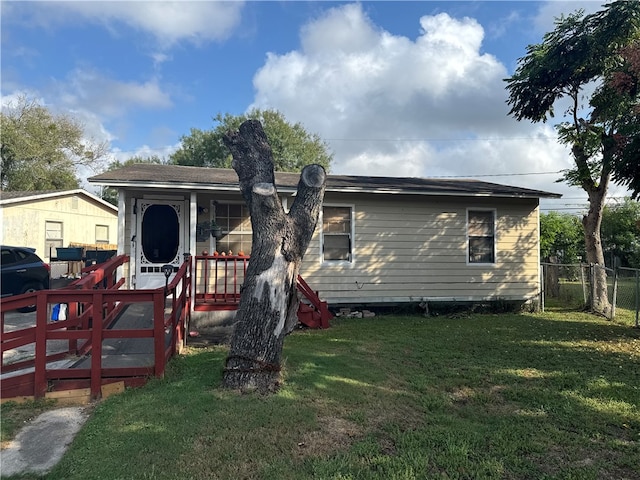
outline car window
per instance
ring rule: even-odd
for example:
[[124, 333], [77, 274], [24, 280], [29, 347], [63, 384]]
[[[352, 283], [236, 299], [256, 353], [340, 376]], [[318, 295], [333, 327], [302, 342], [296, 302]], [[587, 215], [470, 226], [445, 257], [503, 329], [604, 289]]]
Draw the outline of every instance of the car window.
[[17, 261], [21, 261], [26, 259], [30, 256], [29, 255], [27, 252], [20, 250], [15, 250], [16, 258], [17, 256]]
[[16, 262], [16, 260], [15, 256], [12, 251], [8, 250], [2, 250], [1, 252], [0, 263], [3, 265], [8, 265], [12, 264]]

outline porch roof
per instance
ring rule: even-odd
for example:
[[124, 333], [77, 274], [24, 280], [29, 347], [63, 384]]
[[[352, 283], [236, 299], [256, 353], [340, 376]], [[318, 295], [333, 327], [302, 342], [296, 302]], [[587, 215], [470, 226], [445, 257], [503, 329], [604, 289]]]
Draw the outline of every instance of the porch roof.
[[[326, 192], [428, 195], [463, 196], [493, 196], [513, 198], [561, 198], [560, 194], [469, 179], [432, 179], [412, 177], [385, 177], [342, 175], [327, 175]], [[238, 191], [238, 178], [235, 170], [229, 169], [152, 164], [135, 164], [100, 174], [89, 178], [88, 182], [110, 187], [121, 188], [183, 189], [205, 191]], [[299, 179], [299, 173], [275, 172], [276, 186], [279, 192], [295, 192]]]

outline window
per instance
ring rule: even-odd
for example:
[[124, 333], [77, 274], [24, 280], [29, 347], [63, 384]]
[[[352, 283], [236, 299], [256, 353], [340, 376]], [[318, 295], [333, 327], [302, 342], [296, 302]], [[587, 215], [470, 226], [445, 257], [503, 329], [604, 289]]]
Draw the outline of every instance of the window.
[[235, 256], [241, 252], [247, 255], [251, 253], [252, 235], [251, 222], [248, 207], [243, 204], [233, 204], [217, 203], [215, 206], [215, 218], [216, 224], [223, 230], [223, 237], [216, 241], [216, 250], [220, 252], [232, 252]]
[[63, 223], [54, 221], [45, 221], [45, 255], [50, 258], [53, 257], [57, 257], [56, 247], [63, 247]]
[[475, 264], [486, 264], [495, 263], [495, 210], [468, 210], [468, 262]]
[[322, 249], [323, 261], [352, 261], [352, 207], [330, 206], [323, 206], [323, 212], [322, 235]]
[[108, 244], [109, 242], [109, 226], [105, 225], [96, 225], [95, 234], [96, 242], [94, 243], [101, 244]]

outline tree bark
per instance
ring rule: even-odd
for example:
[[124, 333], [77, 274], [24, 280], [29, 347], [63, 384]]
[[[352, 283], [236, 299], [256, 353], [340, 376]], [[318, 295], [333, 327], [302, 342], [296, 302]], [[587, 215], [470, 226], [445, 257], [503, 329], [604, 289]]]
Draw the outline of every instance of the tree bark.
[[325, 190], [326, 174], [321, 165], [307, 165], [302, 171], [295, 199], [288, 214], [285, 213], [276, 189], [272, 153], [265, 134], [259, 121], [249, 120], [241, 125], [238, 131], [226, 134], [223, 140], [233, 155], [232, 166], [239, 176], [240, 189], [250, 213], [253, 232], [251, 258], [247, 268], [236, 318], [236, 324], [223, 376], [223, 387], [244, 390], [256, 390], [263, 393], [276, 391], [281, 382], [281, 360], [284, 338], [297, 324], [298, 297], [296, 283], [300, 265], [316, 226]]
[[[605, 158], [597, 185], [592, 179], [590, 175], [584, 174], [581, 186], [588, 196], [589, 206], [588, 213], [582, 217], [585, 239], [585, 250], [587, 263], [595, 265], [591, 279], [593, 283], [592, 296], [590, 303], [593, 312], [610, 318], [612, 309], [608, 296], [607, 277], [601, 238], [601, 224], [606, 195], [608, 188], [611, 174], [606, 160], [611, 153], [605, 150], [602, 154]], [[582, 148], [574, 146], [573, 151], [578, 168], [588, 171], [586, 156]]]

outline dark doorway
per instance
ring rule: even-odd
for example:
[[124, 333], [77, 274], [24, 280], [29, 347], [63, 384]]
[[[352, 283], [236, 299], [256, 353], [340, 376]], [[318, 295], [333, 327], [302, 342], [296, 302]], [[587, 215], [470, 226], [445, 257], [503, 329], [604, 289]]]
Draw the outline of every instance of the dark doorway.
[[151, 205], [144, 211], [142, 222], [142, 248], [144, 257], [151, 263], [172, 263], [178, 253], [179, 243], [179, 221], [178, 216], [174, 208], [169, 205], [155, 204], [157, 205]]

